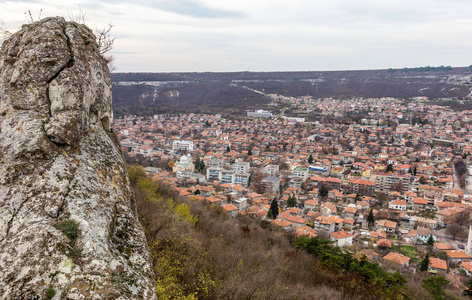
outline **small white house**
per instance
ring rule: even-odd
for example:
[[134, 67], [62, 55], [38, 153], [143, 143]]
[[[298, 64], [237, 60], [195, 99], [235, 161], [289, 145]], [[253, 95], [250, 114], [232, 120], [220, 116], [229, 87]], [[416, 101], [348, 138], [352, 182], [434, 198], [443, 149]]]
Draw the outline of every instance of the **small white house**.
[[389, 203], [389, 209], [404, 211], [408, 210], [407, 209], [407, 205], [405, 200], [404, 200], [396, 199], [398, 200], [394, 200]]
[[330, 240], [334, 241], [336, 245], [340, 247], [345, 246], [352, 246], [352, 241], [353, 235], [343, 230], [342, 231], [330, 233]]

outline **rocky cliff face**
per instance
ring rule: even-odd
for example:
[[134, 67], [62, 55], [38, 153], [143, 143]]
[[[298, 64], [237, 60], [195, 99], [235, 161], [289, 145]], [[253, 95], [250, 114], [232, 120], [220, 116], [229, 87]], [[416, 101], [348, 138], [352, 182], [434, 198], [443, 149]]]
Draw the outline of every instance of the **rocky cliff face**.
[[137, 218], [118, 141], [112, 130], [111, 85], [107, 65], [98, 53], [94, 35], [87, 27], [59, 18], [48, 18], [24, 27], [3, 43], [0, 54], [0, 287], [0, 299], [154, 299], [151, 265], [144, 234]]

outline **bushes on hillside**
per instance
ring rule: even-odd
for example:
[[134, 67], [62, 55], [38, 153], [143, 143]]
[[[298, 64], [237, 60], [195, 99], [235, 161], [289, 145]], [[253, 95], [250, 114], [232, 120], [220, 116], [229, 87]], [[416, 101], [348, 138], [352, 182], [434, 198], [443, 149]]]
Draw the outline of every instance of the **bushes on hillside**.
[[[349, 254], [316, 239], [296, 238], [277, 227], [267, 226], [266, 222], [246, 216], [237, 218], [229, 217], [221, 208], [184, 198], [179, 198], [177, 194], [170, 186], [156, 183], [146, 177], [141, 167], [129, 167], [130, 183], [135, 195], [137, 211], [145, 231], [152, 258], [156, 282], [156, 289], [159, 299], [364, 299], [401, 299], [405, 294], [405, 280], [402, 275], [385, 273], [381, 268], [364, 260], [358, 261]], [[290, 244], [295, 240], [298, 249]]]

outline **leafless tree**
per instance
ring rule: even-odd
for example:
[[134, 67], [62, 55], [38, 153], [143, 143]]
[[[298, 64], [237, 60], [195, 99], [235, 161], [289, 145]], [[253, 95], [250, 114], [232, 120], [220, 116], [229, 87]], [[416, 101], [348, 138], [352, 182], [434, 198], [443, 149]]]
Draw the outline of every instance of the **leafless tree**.
[[446, 234], [450, 235], [454, 238], [452, 239], [455, 240], [456, 236], [463, 230], [461, 226], [459, 224], [455, 223], [452, 223], [446, 226]]
[[462, 226], [468, 227], [470, 223], [470, 212], [468, 211], [464, 211], [458, 215], [456, 219], [456, 223], [457, 223]]
[[454, 164], [454, 171], [460, 188], [465, 188], [467, 183], [467, 178], [469, 177], [469, 173], [468, 168], [464, 161], [461, 159], [459, 160], [457, 160]]
[[400, 180], [393, 182], [390, 186], [390, 190], [400, 192], [400, 193], [402, 192], [404, 188], [403, 186], [403, 182]]

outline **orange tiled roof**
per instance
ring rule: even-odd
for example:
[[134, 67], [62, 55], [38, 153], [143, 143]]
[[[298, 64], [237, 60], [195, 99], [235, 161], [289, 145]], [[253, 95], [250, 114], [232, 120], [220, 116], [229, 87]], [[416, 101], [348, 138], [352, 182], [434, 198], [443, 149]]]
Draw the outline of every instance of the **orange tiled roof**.
[[355, 214], [357, 212], [357, 208], [355, 207], [351, 207], [347, 206], [346, 208], [345, 206], [345, 211], [346, 213], [350, 213]]
[[430, 258], [430, 267], [432, 268], [444, 270], [447, 270], [447, 266], [446, 261], [438, 258]]
[[427, 205], [427, 200], [423, 198], [414, 198], [413, 201], [416, 205], [417, 204]]
[[391, 246], [391, 241], [387, 239], [379, 239], [377, 242], [377, 246], [380, 247], [382, 247], [391, 248], [392, 244]]
[[228, 204], [224, 206], [224, 210], [229, 212], [230, 211], [238, 210], [239, 209], [235, 206], [231, 204]]
[[410, 258], [398, 253], [394, 252], [391, 252], [385, 256], [384, 255], [384, 259], [397, 263], [403, 265], [409, 261], [410, 259]]
[[472, 272], [472, 261], [465, 261], [461, 263], [461, 266], [468, 270], [470, 272]]
[[447, 243], [434, 243], [434, 246], [439, 250], [453, 250], [454, 248], [451, 244]]
[[445, 251], [444, 251], [448, 257], [453, 258], [463, 259], [470, 258], [470, 256], [463, 251], [461, 250], [447, 250]]
[[342, 231], [336, 232], [331, 233], [331, 235], [335, 238], [339, 240], [340, 239], [351, 237], [353, 236], [353, 235], [343, 230]]
[[287, 227], [291, 226], [291, 222], [288, 221], [284, 219], [277, 219], [272, 222], [275, 225], [282, 227]]
[[407, 201], [398, 199], [391, 202], [392, 205], [401, 205], [405, 206], [406, 204], [406, 202]]

